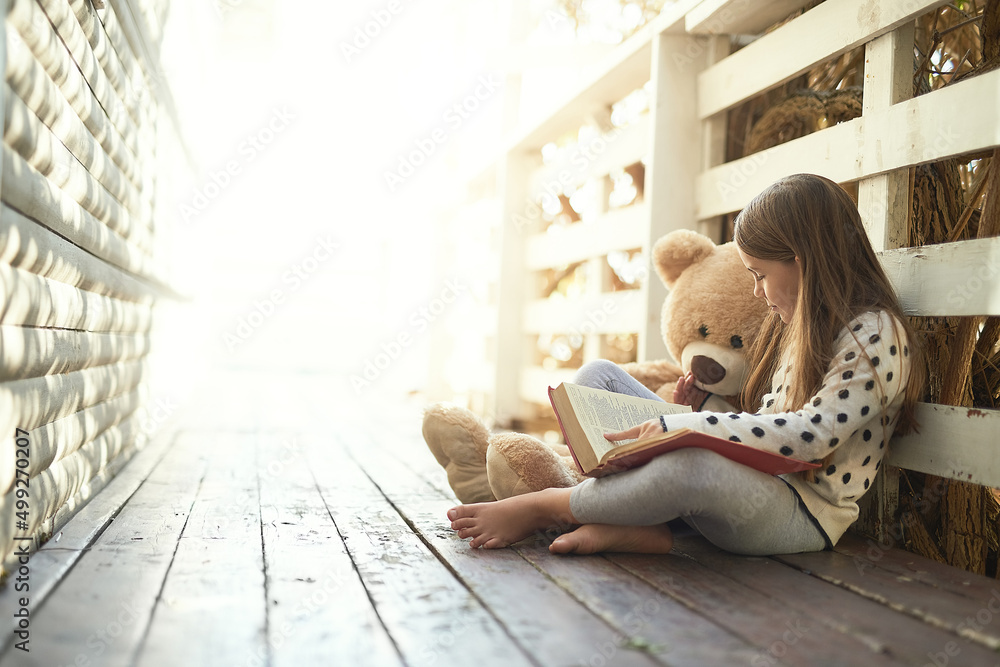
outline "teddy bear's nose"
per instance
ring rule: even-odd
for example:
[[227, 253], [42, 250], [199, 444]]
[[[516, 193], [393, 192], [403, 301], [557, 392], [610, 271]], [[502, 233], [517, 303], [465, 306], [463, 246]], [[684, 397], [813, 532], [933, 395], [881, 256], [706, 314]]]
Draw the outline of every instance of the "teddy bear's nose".
[[726, 373], [726, 369], [717, 362], [709, 357], [702, 355], [697, 355], [692, 358], [691, 363], [691, 369], [696, 379], [704, 385], [711, 385], [722, 381], [725, 377]]

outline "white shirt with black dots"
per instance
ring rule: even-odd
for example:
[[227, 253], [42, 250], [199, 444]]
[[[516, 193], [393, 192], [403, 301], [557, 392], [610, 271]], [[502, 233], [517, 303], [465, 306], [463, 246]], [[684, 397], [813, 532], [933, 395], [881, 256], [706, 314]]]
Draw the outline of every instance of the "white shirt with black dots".
[[903, 401], [910, 366], [908, 342], [900, 325], [893, 326], [892, 316], [884, 311], [870, 311], [853, 319], [834, 341], [834, 353], [820, 390], [798, 411], [779, 411], [787, 385], [788, 362], [782, 363], [772, 379], [772, 391], [763, 397], [761, 409], [755, 414], [731, 412], [698, 412], [663, 416], [668, 430], [686, 427], [801, 460], [818, 462], [832, 455], [826, 467], [816, 470], [814, 482], [807, 481], [804, 472], [781, 476], [797, 493], [832, 545], [837, 541], [858, 516], [857, 500], [867, 491], [879, 468]]

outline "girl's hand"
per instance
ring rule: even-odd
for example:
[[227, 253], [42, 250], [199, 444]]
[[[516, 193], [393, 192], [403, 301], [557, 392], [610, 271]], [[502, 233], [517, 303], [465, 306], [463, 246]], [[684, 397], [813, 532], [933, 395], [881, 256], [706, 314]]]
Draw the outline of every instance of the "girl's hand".
[[709, 393], [695, 386], [695, 379], [692, 372], [688, 371], [685, 375], [678, 379], [673, 395], [673, 402], [677, 404], [686, 405], [690, 406], [695, 409], [699, 409], [707, 398]]
[[607, 433], [603, 436], [610, 441], [614, 442], [629, 439], [640, 439], [660, 435], [664, 433], [662, 425], [659, 419], [653, 419], [624, 431], [616, 433]]

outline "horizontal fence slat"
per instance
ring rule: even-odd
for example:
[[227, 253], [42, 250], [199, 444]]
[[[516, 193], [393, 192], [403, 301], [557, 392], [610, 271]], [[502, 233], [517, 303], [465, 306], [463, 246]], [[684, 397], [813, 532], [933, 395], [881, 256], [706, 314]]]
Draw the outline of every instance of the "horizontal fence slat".
[[540, 299], [528, 302], [524, 309], [522, 330], [528, 334], [547, 333], [574, 333], [584, 335], [595, 333], [636, 333], [644, 321], [642, 303], [644, 291], [637, 290], [589, 295], [571, 299]]
[[19, 428], [34, 429], [41, 425], [59, 419], [108, 399], [131, 391], [138, 386], [146, 374], [145, 361], [127, 361], [68, 373], [13, 381], [3, 384], [10, 393], [13, 401], [11, 408]]
[[681, 0], [664, 8], [657, 17], [641, 28], [600, 63], [596, 74], [558, 106], [547, 113], [524, 124], [508, 143], [508, 152], [526, 152], [539, 149], [545, 144], [556, 139], [570, 128], [577, 128], [585, 123], [594, 109], [606, 109], [646, 83], [650, 78], [652, 50], [651, 41], [656, 35], [666, 32], [680, 32], [683, 28], [683, 16], [701, 0]]
[[37, 221], [100, 258], [120, 268], [157, 283], [163, 283], [151, 257], [85, 210], [29, 164], [11, 148], [4, 143], [2, 156], [3, 184], [3, 201], [27, 216]]
[[38, 328], [7, 325], [0, 325], [0, 381], [23, 379], [70, 372], [96, 366], [141, 358], [149, 351], [149, 336], [145, 334], [108, 334], [59, 329]]
[[92, 293], [0, 263], [0, 324], [61, 328], [110, 333], [132, 333], [149, 331], [152, 309], [151, 305], [119, 300]]
[[698, 76], [698, 116], [706, 118], [729, 109], [757, 94], [767, 91], [807, 71], [816, 64], [857, 47], [946, 2], [942, 0], [910, 0], [906, 2], [873, 2], [869, 0], [826, 0], [801, 16], [785, 24], [705, 70]]
[[857, 176], [860, 151], [859, 139], [862, 120], [857, 118], [707, 170], [696, 177], [697, 206], [695, 215], [701, 220], [739, 210], [764, 189], [782, 177], [796, 173], [812, 173], [824, 176], [840, 183], [852, 180]]
[[935, 161], [971, 152], [1000, 146], [1000, 123], [997, 118], [1000, 107], [1000, 70], [994, 70], [949, 85], [921, 96], [898, 103], [879, 113], [865, 114], [859, 136], [863, 141], [861, 154], [863, 160], [856, 177], [873, 175], [912, 165]]
[[883, 251], [879, 253], [880, 260], [899, 296], [904, 312], [909, 315], [926, 316], [947, 316], [1000, 315], [1000, 238], [990, 238]]
[[[49, 119], [37, 110], [47, 105], [62, 106], [57, 98], [62, 97], [110, 157], [137, 188], [142, 184], [135, 155], [94, 97], [79, 71], [71, 61], [64, 48], [58, 45], [58, 39], [45, 18], [40, 19], [50, 28], [48, 32], [37, 29], [30, 23], [31, 19], [12, 12], [8, 17], [6, 29], [8, 47], [6, 77], [11, 86], [42, 119], [51, 126]], [[64, 111], [58, 108], [60, 116]]]
[[929, 404], [918, 404], [917, 416], [921, 432], [892, 438], [886, 462], [893, 466], [992, 487], [1000, 487], [1000, 458], [997, 454], [998, 436], [1000, 432], [1000, 411]]
[[[1000, 69], [984, 74], [836, 125], [734, 161], [704, 171], [696, 178], [697, 218], [704, 219], [739, 210], [763, 189], [786, 175], [803, 172], [819, 174], [841, 183], [860, 179], [919, 164], [1000, 146], [1000, 125], [997, 121], [996, 109], [1000, 107]], [[955, 108], [964, 110], [961, 118], [956, 117]]]
[[729, 34], [758, 34], [802, 8], [810, 4], [813, 0], [775, 0], [767, 2], [758, 2], [751, 0], [703, 0], [688, 13], [685, 18], [686, 29], [689, 33], [718, 35]]
[[628, 127], [614, 128], [580, 146], [560, 159], [537, 170], [531, 177], [531, 190], [538, 194], [557, 194], [564, 191], [571, 192], [591, 178], [601, 178], [616, 169], [621, 169], [644, 159], [649, 151], [651, 118], [647, 112]]
[[151, 252], [153, 243], [150, 229], [134, 219], [124, 205], [109, 192], [44, 124], [38, 119], [16, 95], [5, 84], [4, 142], [10, 146], [31, 165], [97, 219], [117, 232], [147, 253]]
[[71, 243], [18, 211], [0, 203], [0, 262], [100, 295], [138, 302], [148, 303], [158, 292], [151, 286]]
[[552, 232], [534, 235], [528, 239], [525, 250], [525, 268], [529, 270], [539, 270], [551, 267], [559, 267], [587, 259], [600, 256], [612, 251], [639, 248], [643, 245], [649, 207], [639, 204], [607, 212], [593, 222], [579, 222], [563, 227], [552, 227]]

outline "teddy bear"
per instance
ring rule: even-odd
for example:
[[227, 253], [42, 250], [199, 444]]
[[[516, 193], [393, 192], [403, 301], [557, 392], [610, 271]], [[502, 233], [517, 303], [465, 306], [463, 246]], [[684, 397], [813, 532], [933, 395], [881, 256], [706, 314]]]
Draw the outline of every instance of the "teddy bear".
[[[666, 360], [627, 363], [621, 367], [664, 400], [671, 401], [677, 379], [690, 370], [697, 386], [710, 394], [703, 405], [693, 408], [720, 412], [741, 408], [738, 395], [747, 371], [745, 353], [753, 341], [768, 311], [764, 301], [753, 296], [754, 280], [738, 256], [734, 242], [718, 245], [709, 238], [691, 230], [676, 230], [659, 239], [652, 250], [652, 266], [670, 291], [661, 311], [661, 330], [668, 352], [679, 364]], [[565, 444], [547, 444], [527, 434], [504, 432], [491, 434], [485, 424], [473, 412], [440, 402], [425, 410], [422, 434], [435, 459], [446, 471], [449, 484], [462, 503], [491, 501], [545, 488], [573, 486], [583, 480]]]

